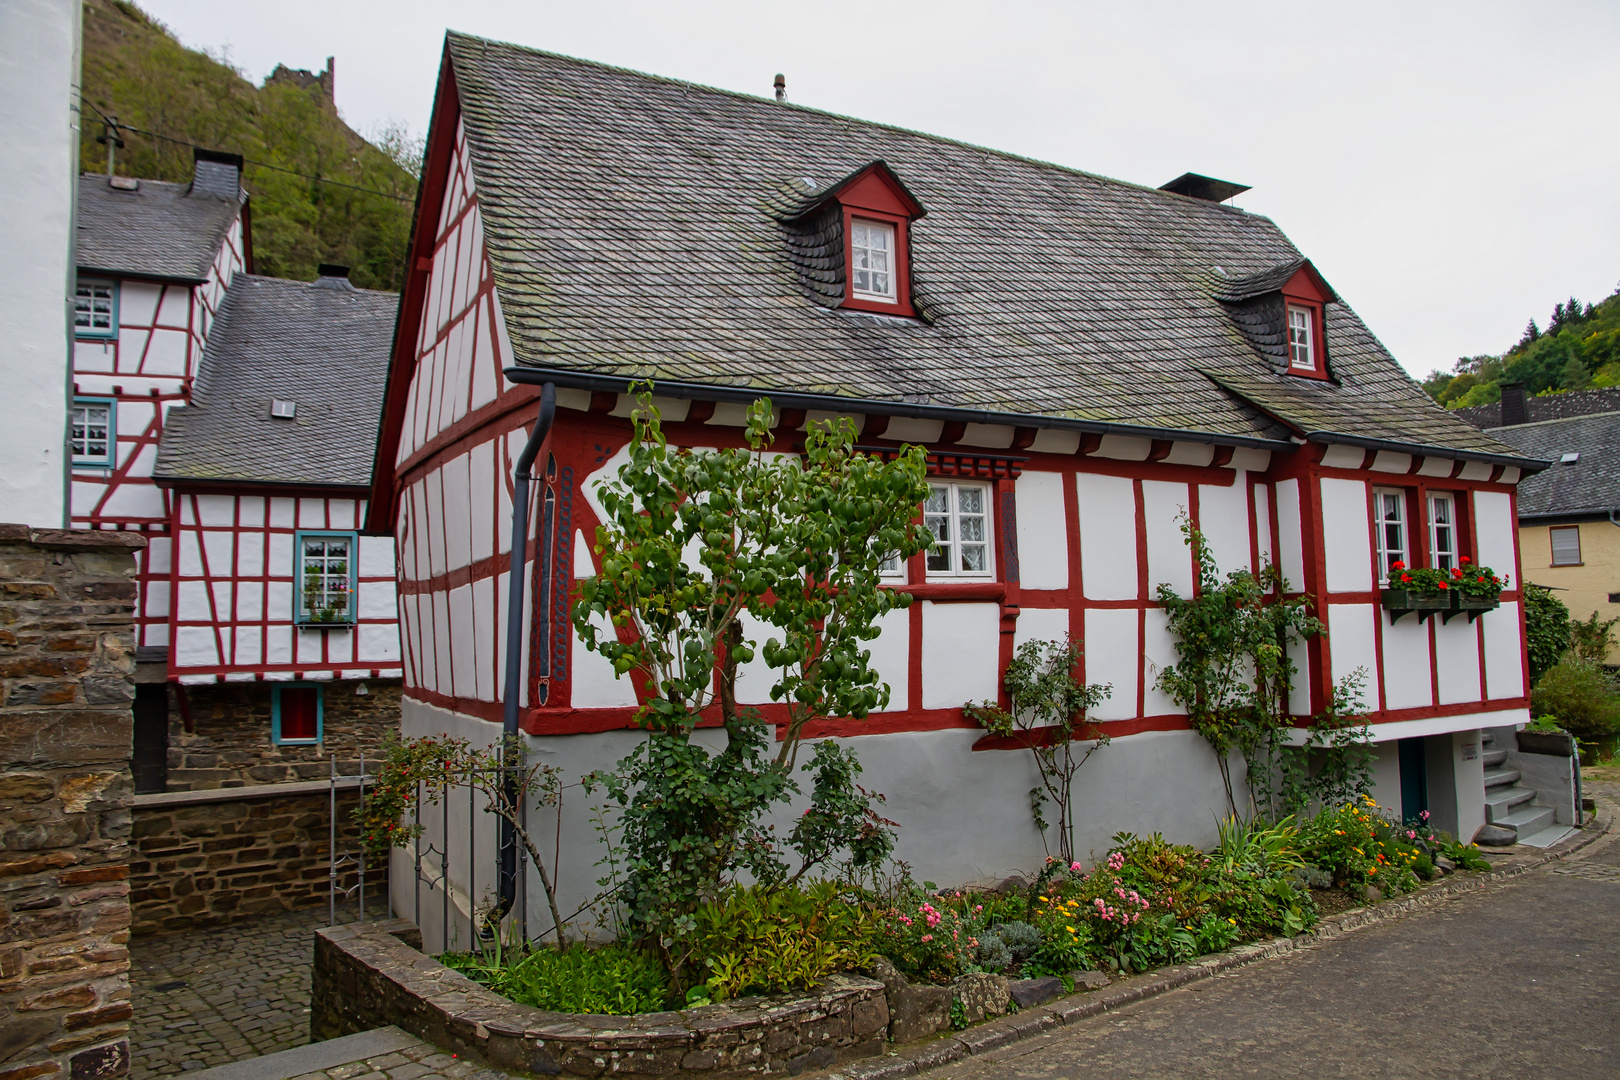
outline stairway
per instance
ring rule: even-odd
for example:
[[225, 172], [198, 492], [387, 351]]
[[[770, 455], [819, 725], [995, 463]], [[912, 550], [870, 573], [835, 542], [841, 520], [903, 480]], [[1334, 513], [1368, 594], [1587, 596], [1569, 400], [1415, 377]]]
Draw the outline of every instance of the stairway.
[[1482, 735], [1486, 818], [1490, 824], [1514, 830], [1519, 843], [1556, 827], [1555, 812], [1552, 808], [1536, 804], [1537, 790], [1521, 783], [1521, 771], [1506, 766], [1507, 748], [1495, 748], [1493, 735], [1487, 731]]

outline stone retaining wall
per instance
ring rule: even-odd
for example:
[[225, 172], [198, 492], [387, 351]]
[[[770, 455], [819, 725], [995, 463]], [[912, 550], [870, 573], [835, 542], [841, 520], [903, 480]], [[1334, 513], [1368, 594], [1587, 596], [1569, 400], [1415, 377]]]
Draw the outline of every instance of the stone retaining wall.
[[128, 765], [132, 744], [134, 559], [145, 538], [116, 532], [40, 530], [0, 524], [0, 1080], [103, 1080], [128, 1072], [130, 1001], [128, 848], [132, 786]]
[[541, 1074], [659, 1076], [698, 1072], [726, 1076], [784, 1073], [791, 1075], [881, 1053], [890, 1016], [882, 983], [844, 974], [830, 977], [819, 990], [801, 995], [748, 998], [693, 1009], [633, 1016], [592, 1016], [546, 1012], [510, 1002], [419, 952], [420, 932], [406, 920], [356, 924], [317, 930], [311, 1006], [311, 1038], [317, 1041], [392, 1024], [442, 1048], [503, 1068]]
[[[135, 796], [134, 847], [130, 865], [135, 934], [144, 934], [223, 924], [268, 913], [328, 903], [331, 794], [327, 783], [315, 782]], [[358, 854], [359, 829], [350, 816], [358, 801], [358, 789], [351, 785], [337, 792], [338, 854]], [[367, 903], [385, 911], [388, 872], [385, 859], [367, 866]], [[357, 883], [357, 869], [351, 862], [340, 869], [339, 888], [348, 889]]]

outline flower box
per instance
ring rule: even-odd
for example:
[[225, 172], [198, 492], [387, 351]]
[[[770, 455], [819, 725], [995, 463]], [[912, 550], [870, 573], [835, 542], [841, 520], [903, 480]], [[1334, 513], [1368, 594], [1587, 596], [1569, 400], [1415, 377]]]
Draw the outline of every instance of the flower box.
[[1383, 608], [1390, 613], [1392, 623], [1409, 614], [1416, 614], [1420, 622], [1452, 609], [1452, 597], [1445, 591], [1423, 592], [1403, 589], [1385, 588], [1380, 595]]
[[1471, 624], [1484, 612], [1496, 609], [1500, 606], [1499, 597], [1490, 597], [1470, 596], [1458, 590], [1452, 590], [1450, 611], [1442, 616], [1442, 622], [1448, 622], [1456, 616], [1465, 614]]

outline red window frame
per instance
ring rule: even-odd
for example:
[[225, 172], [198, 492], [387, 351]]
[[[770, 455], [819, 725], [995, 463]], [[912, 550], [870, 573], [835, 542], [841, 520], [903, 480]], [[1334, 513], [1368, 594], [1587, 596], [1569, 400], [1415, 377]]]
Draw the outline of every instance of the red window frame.
[[[909, 238], [909, 219], [903, 216], [844, 204], [843, 209], [846, 297], [840, 306], [844, 309], [910, 317], [915, 315], [910, 293]], [[889, 302], [865, 297], [856, 297], [854, 293], [853, 241], [853, 226], [856, 218], [893, 226], [895, 235], [893, 276], [895, 281], [895, 299]]]
[[[1281, 289], [1284, 299], [1284, 343], [1288, 353], [1286, 373], [1299, 377], [1326, 380], [1330, 378], [1326, 363], [1326, 343], [1324, 305], [1332, 296], [1307, 263], [1299, 269]], [[1295, 309], [1306, 311], [1310, 319], [1312, 368], [1295, 367], [1292, 353], [1290, 312]]]

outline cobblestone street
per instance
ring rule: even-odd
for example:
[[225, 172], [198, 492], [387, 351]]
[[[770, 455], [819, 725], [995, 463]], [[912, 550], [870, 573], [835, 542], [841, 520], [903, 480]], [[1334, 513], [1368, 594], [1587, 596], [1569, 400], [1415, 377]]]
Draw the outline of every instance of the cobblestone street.
[[324, 906], [271, 915], [232, 926], [135, 938], [131, 944], [134, 1017], [131, 1035], [131, 1080], [142, 1080], [220, 1065], [305, 1044], [308, 1040], [312, 932], [327, 922], [328, 909]]

